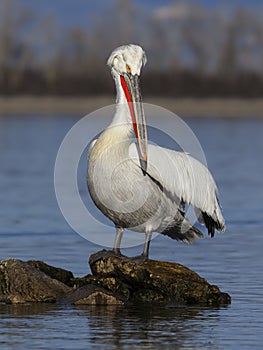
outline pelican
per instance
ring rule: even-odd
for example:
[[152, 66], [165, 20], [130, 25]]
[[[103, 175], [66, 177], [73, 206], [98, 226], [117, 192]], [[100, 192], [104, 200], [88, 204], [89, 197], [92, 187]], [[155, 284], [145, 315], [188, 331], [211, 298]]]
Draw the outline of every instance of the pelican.
[[216, 230], [225, 231], [225, 224], [220, 207], [217, 194], [217, 187], [211, 174], [205, 166], [188, 154], [156, 146], [148, 143], [146, 123], [140, 90], [139, 79], [142, 67], [146, 64], [146, 56], [144, 51], [140, 46], [131, 44], [116, 48], [111, 54], [107, 63], [111, 69], [111, 73], [115, 82], [117, 94], [115, 112], [111, 123], [92, 144], [89, 150], [87, 181], [89, 191], [92, 199], [97, 207], [116, 225], [116, 236], [113, 250], [115, 254], [121, 255], [120, 247], [124, 229], [145, 233], [145, 245], [141, 255], [142, 261], [148, 259], [152, 232], [157, 232], [186, 243], [190, 243], [203, 234], [199, 229], [191, 224], [185, 214], [185, 205], [190, 205], [194, 208], [198, 221], [207, 228], [208, 233], [212, 238]]

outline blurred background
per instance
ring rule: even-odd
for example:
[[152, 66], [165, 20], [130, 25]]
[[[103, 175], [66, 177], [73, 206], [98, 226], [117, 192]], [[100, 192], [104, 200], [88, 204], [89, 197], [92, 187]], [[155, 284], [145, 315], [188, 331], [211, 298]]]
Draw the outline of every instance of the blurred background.
[[148, 63], [143, 74], [143, 92], [145, 96], [204, 97], [261, 97], [263, 93], [263, 3], [259, 0], [246, 1], [242, 0], [222, 1], [214, 0], [148, 0], [144, 1], [134, 0], [101, 0], [96, 2], [87, 0], [47, 0], [43, 1], [25, 0], [0, 0], [0, 96], [19, 95], [45, 95], [80, 96], [112, 94], [113, 86], [108, 69], [104, 63], [112, 50], [121, 44], [130, 43], [137, 43], [143, 46], [148, 56]]

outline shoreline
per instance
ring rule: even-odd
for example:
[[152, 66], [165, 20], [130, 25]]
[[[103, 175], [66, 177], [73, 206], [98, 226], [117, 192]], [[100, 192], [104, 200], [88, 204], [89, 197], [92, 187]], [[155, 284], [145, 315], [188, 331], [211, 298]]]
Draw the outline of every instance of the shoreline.
[[[234, 98], [183, 98], [149, 97], [144, 99], [144, 102], [154, 104], [165, 108], [183, 117], [226, 118], [263, 118], [263, 98], [248, 99]], [[17, 114], [42, 115], [44, 114], [85, 115], [95, 110], [115, 103], [114, 97], [110, 96], [65, 97], [41, 96], [42, 97], [30, 96], [24, 96], [6, 97], [0, 96], [0, 117]]]

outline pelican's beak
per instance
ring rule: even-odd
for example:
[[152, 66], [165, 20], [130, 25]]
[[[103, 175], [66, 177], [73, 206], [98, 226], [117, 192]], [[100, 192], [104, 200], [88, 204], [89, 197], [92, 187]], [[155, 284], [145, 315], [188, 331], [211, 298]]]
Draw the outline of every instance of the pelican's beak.
[[148, 143], [146, 123], [141, 96], [139, 82], [139, 75], [133, 75], [129, 73], [126, 73], [120, 76], [122, 88], [123, 88], [129, 107], [130, 112], [133, 125], [133, 127], [137, 142], [137, 146], [141, 167], [144, 173], [147, 171], [147, 155]]

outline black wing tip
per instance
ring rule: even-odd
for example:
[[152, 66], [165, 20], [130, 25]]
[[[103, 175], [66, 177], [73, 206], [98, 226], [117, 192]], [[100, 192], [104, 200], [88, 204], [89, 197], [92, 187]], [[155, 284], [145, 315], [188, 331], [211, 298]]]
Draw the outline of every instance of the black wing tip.
[[219, 231], [224, 231], [224, 227], [217, 221], [214, 220], [210, 215], [205, 212], [202, 212], [204, 222], [207, 229], [209, 235], [213, 238], [215, 234], [215, 229]]
[[189, 228], [185, 231], [182, 230], [182, 226], [177, 224], [173, 226], [167, 227], [163, 232], [162, 230], [161, 234], [166, 235], [173, 239], [184, 242], [185, 243], [191, 243], [197, 239], [203, 237], [203, 233], [194, 226], [189, 226]]

